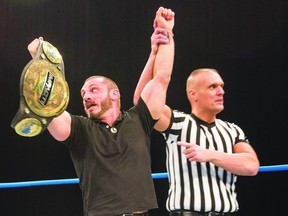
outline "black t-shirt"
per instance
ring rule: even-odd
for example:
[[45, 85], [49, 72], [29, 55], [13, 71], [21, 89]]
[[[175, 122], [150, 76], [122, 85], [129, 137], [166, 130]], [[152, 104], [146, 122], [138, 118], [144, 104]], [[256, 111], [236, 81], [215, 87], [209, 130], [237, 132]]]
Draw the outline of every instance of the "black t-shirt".
[[127, 111], [123, 111], [112, 127], [102, 122], [98, 122], [85, 117], [71, 115], [72, 120], [71, 125], [71, 133], [68, 139], [64, 142], [69, 149], [75, 168], [77, 174], [80, 180], [80, 187], [82, 191], [84, 214], [86, 216], [113, 216], [118, 214], [151, 209], [158, 208], [151, 170], [150, 141], [152, 131], [155, 123], [147, 107], [140, 97], [139, 103]]

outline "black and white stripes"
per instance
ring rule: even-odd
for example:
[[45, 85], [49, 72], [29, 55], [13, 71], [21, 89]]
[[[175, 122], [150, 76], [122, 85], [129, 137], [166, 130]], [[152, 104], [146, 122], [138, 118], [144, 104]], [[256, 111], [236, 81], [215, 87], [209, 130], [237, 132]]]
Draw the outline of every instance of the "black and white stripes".
[[170, 184], [166, 206], [168, 211], [179, 210], [189, 210], [205, 212], [207, 211], [228, 212], [238, 211], [238, 203], [236, 197], [235, 184], [237, 176], [211, 163], [203, 162], [189, 162], [186, 157], [182, 152], [184, 147], [178, 146], [176, 142], [181, 141], [198, 144], [204, 148], [217, 150], [222, 152], [233, 153], [233, 145], [240, 141], [248, 142], [246, 137], [241, 128], [234, 124], [217, 119], [214, 123], [209, 124], [200, 120], [192, 114], [186, 114], [180, 111], [174, 110], [169, 129], [162, 133], [166, 141], [166, 165]]

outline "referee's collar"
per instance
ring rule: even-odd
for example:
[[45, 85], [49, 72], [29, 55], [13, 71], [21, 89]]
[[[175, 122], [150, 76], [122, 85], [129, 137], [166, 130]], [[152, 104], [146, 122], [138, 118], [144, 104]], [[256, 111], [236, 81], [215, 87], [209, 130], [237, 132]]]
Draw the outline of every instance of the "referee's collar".
[[215, 126], [215, 121], [210, 123], [208, 123], [202, 120], [192, 113], [190, 114], [199, 124], [204, 125], [208, 127], [210, 127], [210, 128]]

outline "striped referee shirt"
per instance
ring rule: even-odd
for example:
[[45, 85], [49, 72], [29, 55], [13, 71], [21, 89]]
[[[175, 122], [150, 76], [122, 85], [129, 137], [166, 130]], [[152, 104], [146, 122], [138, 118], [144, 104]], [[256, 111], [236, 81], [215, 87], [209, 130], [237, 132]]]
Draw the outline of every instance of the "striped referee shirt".
[[169, 178], [169, 188], [168, 197], [166, 203], [166, 207], [168, 211], [179, 210], [189, 210], [203, 212], [215, 211], [218, 212], [233, 212], [238, 210], [238, 204], [236, 196], [235, 184], [237, 179], [237, 176], [209, 162], [190, 162], [182, 152], [185, 147], [178, 146], [176, 142], [181, 141], [197, 144], [204, 148], [229, 153], [233, 153], [233, 145], [241, 141], [249, 143], [249, 142], [241, 128], [234, 124], [218, 119], [214, 122], [209, 124], [199, 119], [192, 114], [187, 114], [173, 109], [170, 125], [168, 129], [162, 133], [166, 141], [166, 166]]

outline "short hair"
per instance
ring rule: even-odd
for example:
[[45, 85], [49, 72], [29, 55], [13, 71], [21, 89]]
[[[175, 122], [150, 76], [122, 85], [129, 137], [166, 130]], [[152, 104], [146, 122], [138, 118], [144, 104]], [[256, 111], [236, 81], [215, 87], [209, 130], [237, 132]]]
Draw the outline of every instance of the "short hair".
[[193, 77], [194, 77], [202, 73], [209, 72], [214, 72], [218, 74], [220, 73], [215, 69], [211, 68], [199, 68], [197, 69], [196, 69], [192, 71], [187, 79], [186, 84], [186, 90], [188, 90], [189, 83], [192, 81]]
[[85, 80], [84, 84], [85, 83], [89, 80], [96, 78], [100, 78], [103, 79], [103, 80], [107, 87], [108, 91], [110, 91], [112, 89], [116, 89], [120, 90], [119, 89], [116, 83], [111, 79], [107, 77], [98, 75], [94, 75], [89, 77]]

